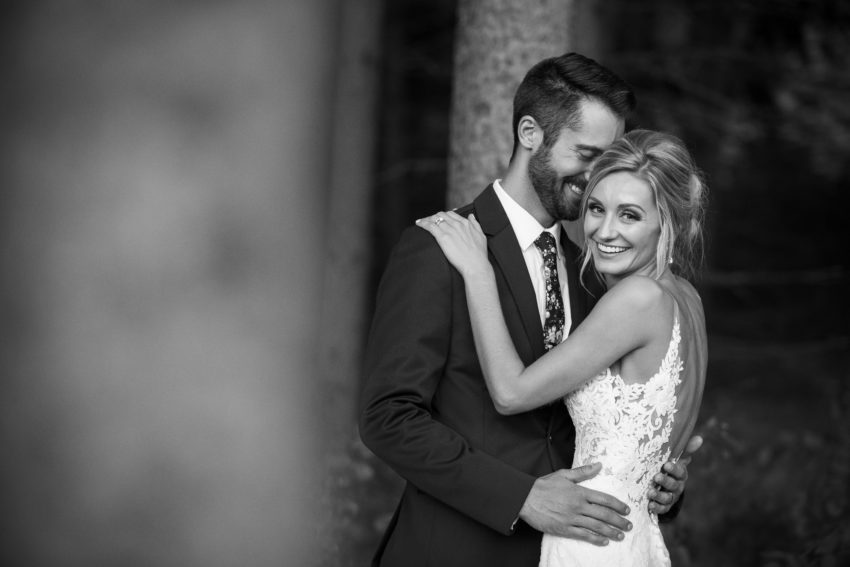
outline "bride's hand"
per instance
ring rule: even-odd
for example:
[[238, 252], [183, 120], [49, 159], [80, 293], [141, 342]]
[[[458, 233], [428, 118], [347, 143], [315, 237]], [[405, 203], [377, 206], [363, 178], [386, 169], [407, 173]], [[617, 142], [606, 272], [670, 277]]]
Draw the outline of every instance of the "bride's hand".
[[452, 211], [439, 213], [416, 221], [417, 226], [427, 231], [433, 235], [449, 262], [466, 278], [470, 276], [489, 273], [492, 269], [487, 256], [487, 242], [484, 234], [473, 214], [467, 219]]

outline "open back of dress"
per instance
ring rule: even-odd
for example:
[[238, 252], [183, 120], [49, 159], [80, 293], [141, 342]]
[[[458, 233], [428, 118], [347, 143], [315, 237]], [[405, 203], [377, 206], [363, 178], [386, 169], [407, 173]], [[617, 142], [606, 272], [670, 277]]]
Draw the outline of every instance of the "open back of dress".
[[704, 316], [699, 296], [690, 284], [678, 278], [662, 284], [674, 301], [674, 312], [668, 347], [656, 373], [644, 381], [627, 383], [609, 368], [566, 397], [565, 401], [576, 428], [576, 446], [573, 467], [598, 462], [602, 463], [602, 470], [597, 476], [580, 484], [616, 496], [631, 507], [629, 518], [633, 525], [624, 540], [601, 548], [585, 542], [545, 535], [542, 542], [541, 566], [556, 567], [591, 565], [657, 566], [669, 564], [669, 556], [654, 514], [648, 513], [648, 495], [654, 476], [671, 457], [680, 455], [696, 422], [705, 379], [707, 356]]

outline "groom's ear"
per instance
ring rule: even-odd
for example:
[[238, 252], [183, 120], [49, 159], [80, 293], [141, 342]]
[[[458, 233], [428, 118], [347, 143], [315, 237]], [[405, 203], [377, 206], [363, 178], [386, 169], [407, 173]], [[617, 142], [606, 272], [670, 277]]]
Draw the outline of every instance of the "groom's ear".
[[542, 143], [543, 139], [543, 134], [542, 129], [534, 118], [528, 115], [524, 115], [520, 119], [517, 125], [517, 134], [519, 143], [522, 147], [531, 152], [535, 152]]

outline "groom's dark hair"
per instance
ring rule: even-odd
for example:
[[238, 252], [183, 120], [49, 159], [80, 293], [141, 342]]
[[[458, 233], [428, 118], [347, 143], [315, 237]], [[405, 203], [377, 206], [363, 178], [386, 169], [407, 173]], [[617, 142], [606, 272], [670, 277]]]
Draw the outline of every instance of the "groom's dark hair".
[[630, 86], [613, 72], [591, 59], [576, 53], [568, 53], [563, 55], [542, 60], [530, 69], [516, 91], [513, 104], [513, 116], [514, 152], [519, 143], [517, 129], [520, 118], [527, 115], [535, 119], [541, 127], [544, 135], [543, 149], [551, 147], [560, 132], [565, 126], [574, 127], [578, 125], [579, 117], [578, 110], [580, 100], [588, 98], [598, 99], [623, 120], [636, 107], [636, 98]]

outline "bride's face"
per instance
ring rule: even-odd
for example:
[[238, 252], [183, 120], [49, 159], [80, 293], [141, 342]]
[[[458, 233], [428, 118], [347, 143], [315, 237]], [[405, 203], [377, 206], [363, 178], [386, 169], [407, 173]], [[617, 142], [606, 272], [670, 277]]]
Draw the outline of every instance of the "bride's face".
[[609, 286], [632, 274], [653, 275], [655, 268], [655, 260], [660, 231], [660, 219], [649, 183], [629, 172], [615, 172], [600, 180], [589, 197], [584, 222], [585, 238], [597, 271], [604, 276]]

